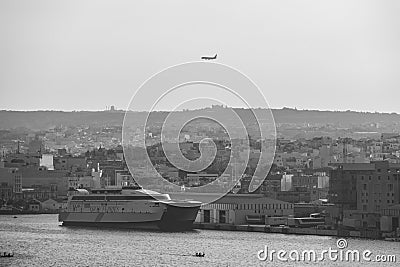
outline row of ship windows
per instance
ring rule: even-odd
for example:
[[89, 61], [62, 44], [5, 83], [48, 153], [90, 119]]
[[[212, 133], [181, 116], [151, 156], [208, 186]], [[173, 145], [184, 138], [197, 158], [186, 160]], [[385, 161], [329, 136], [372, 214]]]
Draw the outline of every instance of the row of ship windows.
[[145, 214], [150, 214], [153, 212], [149, 211], [138, 211], [134, 209], [130, 210], [125, 210], [123, 207], [121, 210], [117, 209], [105, 209], [107, 210], [97, 208], [97, 209], [92, 208], [88, 211], [81, 208], [69, 208], [68, 211], [71, 212], [91, 213], [96, 213], [100, 212], [109, 213], [126, 213]]
[[288, 204], [284, 203], [282, 204], [236, 204], [236, 209], [249, 210], [256, 210], [273, 209], [289, 209], [293, 208], [292, 205], [293, 204]]
[[[81, 207], [85, 208], [96, 207], [102, 208], [107, 207], [118, 207], [122, 206], [114, 203], [103, 203], [99, 202], [93, 203], [84, 203], [77, 201], [71, 201], [70, 204], [70, 206], [75, 207], [81, 208]], [[160, 203], [156, 202], [154, 203], [149, 202], [143, 204], [150, 207], [159, 207], [160, 205]]]
[[131, 196], [127, 195], [119, 196], [99, 196], [91, 195], [88, 195], [84, 196], [74, 196], [73, 195], [72, 200], [94, 201], [93, 200], [103, 201], [118, 200], [154, 200], [154, 198], [150, 196], [140, 195], [142, 196]]

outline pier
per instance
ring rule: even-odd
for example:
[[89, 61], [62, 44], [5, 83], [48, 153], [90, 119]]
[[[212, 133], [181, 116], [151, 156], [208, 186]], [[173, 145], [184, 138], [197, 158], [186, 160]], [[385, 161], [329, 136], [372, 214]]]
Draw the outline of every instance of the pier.
[[362, 238], [377, 239], [381, 239], [381, 236], [379, 232], [370, 230], [348, 231], [350, 230], [338, 230], [336, 229], [332, 230], [312, 228], [303, 228], [281, 227], [272, 226], [264, 225], [240, 225], [222, 224], [200, 223], [194, 223], [194, 228], [197, 229], [213, 230], [232, 231], [256, 232], [269, 233], [289, 234], [300, 235], [313, 235], [324, 236], [347, 237]]

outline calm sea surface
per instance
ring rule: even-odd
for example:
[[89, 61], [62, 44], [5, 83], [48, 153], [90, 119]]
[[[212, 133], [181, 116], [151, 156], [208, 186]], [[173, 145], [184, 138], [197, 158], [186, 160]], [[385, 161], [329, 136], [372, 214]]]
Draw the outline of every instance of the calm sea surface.
[[[330, 247], [336, 250], [336, 238], [313, 236], [304, 236], [243, 232], [237, 232], [198, 230], [182, 233], [171, 233], [131, 230], [84, 228], [72, 228], [59, 226], [56, 215], [20, 215], [15, 216], [0, 215], [0, 252], [7, 251], [14, 252], [14, 258], [0, 258], [0, 266], [298, 266], [319, 266], [323, 265], [332, 266], [400, 266], [396, 263], [375, 263], [362, 261], [357, 263], [348, 263], [341, 261], [332, 262], [328, 259], [322, 262], [281, 262], [276, 259], [272, 262], [268, 261], [260, 261], [257, 257], [257, 252], [266, 246], [270, 249], [291, 251], [296, 249], [300, 252], [307, 249], [319, 252]], [[347, 239], [348, 245], [347, 249], [362, 251], [368, 249], [374, 254], [395, 255], [400, 263], [400, 243], [380, 241], [355, 239]], [[192, 257], [197, 252], [203, 252], [207, 255], [203, 258]]]

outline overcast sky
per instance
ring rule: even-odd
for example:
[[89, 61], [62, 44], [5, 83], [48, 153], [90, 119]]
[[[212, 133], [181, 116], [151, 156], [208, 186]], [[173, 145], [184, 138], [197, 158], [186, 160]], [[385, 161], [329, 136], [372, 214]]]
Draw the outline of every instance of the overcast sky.
[[214, 1], [169, 0], [165, 1], [59, 1], [1, 0], [0, 5], [0, 109], [25, 110], [47, 109], [58, 110], [102, 110], [111, 105], [124, 110], [128, 105], [130, 98], [140, 85], [153, 74], [169, 66], [190, 61], [199, 60], [201, 56], [218, 54], [217, 62], [235, 67], [250, 77], [261, 88], [272, 108], [295, 107], [299, 109], [353, 110], [389, 112], [400, 112], [400, 1], [367, 0], [303, 1]]

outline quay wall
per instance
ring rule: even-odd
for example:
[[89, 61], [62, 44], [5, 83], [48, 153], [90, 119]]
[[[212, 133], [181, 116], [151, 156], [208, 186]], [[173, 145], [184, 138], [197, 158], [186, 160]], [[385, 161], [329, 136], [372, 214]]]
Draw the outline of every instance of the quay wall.
[[274, 227], [262, 225], [242, 225], [220, 224], [194, 223], [194, 228], [197, 229], [218, 230], [229, 231], [243, 231], [252, 232], [275, 233], [285, 234], [308, 235], [328, 236], [343, 237], [367, 238], [376, 239], [380, 239], [381, 237], [379, 233], [375, 231], [356, 230], [350, 231], [345, 231], [331, 230], [311, 228], [301, 228], [279, 227]]

